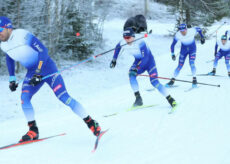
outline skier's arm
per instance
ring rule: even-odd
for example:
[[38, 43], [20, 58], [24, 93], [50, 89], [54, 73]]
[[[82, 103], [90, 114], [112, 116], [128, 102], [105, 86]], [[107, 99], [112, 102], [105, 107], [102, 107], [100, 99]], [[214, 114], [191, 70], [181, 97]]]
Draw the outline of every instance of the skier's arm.
[[6, 54], [6, 62], [8, 70], [10, 76], [9, 77], [9, 87], [12, 92], [15, 91], [16, 91], [16, 90], [18, 86], [17, 82], [16, 84], [15, 69], [15, 61]]
[[116, 60], [117, 60], [119, 54], [121, 49], [120, 42], [116, 45], [114, 52], [113, 59]]
[[120, 43], [121, 45], [120, 41], [116, 46], [114, 52], [113, 58], [110, 64], [110, 68], [114, 68], [116, 65], [116, 61], [120, 52], [121, 48]]
[[32, 34], [28, 34], [30, 39], [29, 45], [36, 51], [38, 52], [38, 61], [36, 69], [36, 73], [40, 73], [43, 65], [44, 65], [48, 57], [48, 51], [46, 47], [34, 36]]
[[6, 55], [6, 64], [8, 69], [9, 75], [10, 76], [9, 79], [10, 83], [12, 81], [16, 81], [15, 72], [15, 62], [10, 56], [9, 57], [7, 53]]
[[227, 36], [230, 32], [230, 30], [226, 30], [225, 35]]
[[204, 37], [202, 33], [202, 29], [199, 27], [194, 28], [196, 29], [196, 30], [199, 34], [201, 38], [205, 38]]
[[195, 28], [196, 30], [199, 34], [201, 38], [200, 40], [202, 45], [203, 44], [205, 43], [205, 39], [202, 33], [202, 29], [198, 27]]
[[174, 49], [177, 42], [177, 40], [175, 36], [171, 45], [171, 54], [174, 54]]
[[214, 56], [216, 56], [218, 48], [218, 45], [216, 41], [215, 50]]

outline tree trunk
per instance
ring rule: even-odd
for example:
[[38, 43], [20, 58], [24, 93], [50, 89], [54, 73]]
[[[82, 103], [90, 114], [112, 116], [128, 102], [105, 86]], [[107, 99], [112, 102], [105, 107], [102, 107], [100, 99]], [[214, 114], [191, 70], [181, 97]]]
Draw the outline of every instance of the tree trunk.
[[[17, 22], [16, 23], [19, 28], [20, 26], [20, 0], [17, 0]], [[19, 73], [20, 69], [20, 65], [19, 62], [16, 62], [16, 67], [15, 72], [18, 73]]]
[[183, 12], [183, 0], [180, 0], [179, 3], [179, 16], [180, 14], [179, 19], [179, 24], [183, 23], [184, 19]]
[[148, 13], [148, 0], [145, 0], [144, 9], [145, 9], [144, 14], [146, 17]]

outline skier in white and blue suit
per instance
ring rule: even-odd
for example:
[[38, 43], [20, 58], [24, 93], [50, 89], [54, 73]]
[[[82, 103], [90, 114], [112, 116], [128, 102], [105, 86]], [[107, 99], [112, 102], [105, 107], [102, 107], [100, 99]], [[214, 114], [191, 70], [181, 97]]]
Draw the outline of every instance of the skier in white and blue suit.
[[175, 80], [175, 79], [179, 74], [179, 73], [183, 66], [186, 59], [187, 55], [189, 55], [189, 63], [190, 65], [193, 78], [192, 84], [193, 82], [193, 87], [195, 87], [197, 85], [196, 72], [195, 62], [196, 54], [196, 48], [195, 37], [198, 31], [199, 35], [200, 33], [201, 40], [201, 44], [204, 44], [205, 42], [204, 36], [203, 36], [201, 28], [197, 27], [193, 28], [187, 28], [187, 25], [185, 24], [180, 24], [178, 29], [180, 30], [175, 34], [175, 36], [171, 45], [171, 50], [172, 60], [176, 61], [176, 57], [174, 53], [174, 48], [177, 42], [180, 41], [181, 43], [181, 47], [179, 59], [179, 63], [177, 67], [174, 72], [174, 75], [170, 82], [166, 84], [166, 87], [170, 87], [174, 84]]
[[1, 48], [6, 55], [6, 61], [10, 77], [9, 78], [10, 85], [9, 86], [11, 91], [15, 91], [19, 85], [16, 83], [15, 70], [15, 61], [17, 61], [23, 66], [27, 69], [27, 73], [24, 79], [22, 86], [22, 91], [21, 95], [22, 107], [23, 111], [28, 122], [29, 130], [22, 138], [19, 142], [38, 139], [39, 135], [38, 127], [37, 127], [34, 115], [34, 111], [33, 107], [31, 103], [31, 99], [36, 92], [41, 88], [44, 83], [47, 83], [51, 88], [58, 99], [71, 108], [73, 112], [83, 119], [95, 135], [99, 135], [101, 129], [98, 123], [89, 116], [81, 104], [71, 97], [66, 90], [64, 82], [62, 77], [59, 73], [43, 80], [42, 81], [42, 77], [59, 72], [56, 65], [52, 59], [48, 56], [48, 50], [34, 35], [27, 31], [23, 29], [13, 29], [12, 24], [9, 18], [1, 16], [0, 19], [0, 32]]
[[[216, 69], [218, 64], [218, 60], [222, 58], [223, 57], [225, 58], [225, 62], [228, 73], [229, 78], [230, 76], [230, 66], [229, 62], [230, 58], [230, 37], [228, 40], [227, 35], [222, 35], [221, 38], [221, 40], [217, 40], [215, 47], [215, 57], [213, 65], [213, 69], [212, 72], [211, 72], [207, 74], [215, 76], [216, 73]], [[219, 46], [219, 50], [218, 52], [218, 48]]]
[[[145, 72], [143, 71], [147, 71], [150, 76], [150, 81], [153, 86], [158, 89], [158, 90], [168, 101], [172, 107], [176, 106], [176, 102], [168, 93], [165, 87], [159, 82], [157, 70], [154, 58], [149, 48], [144, 40], [141, 40], [133, 42], [135, 38], [135, 34], [132, 28], [126, 28], [123, 33], [123, 36], [124, 40], [120, 41], [116, 46], [113, 58], [110, 64], [110, 67], [113, 68], [116, 66], [116, 61], [120, 52], [123, 47], [127, 53], [131, 55], [135, 58], [134, 62], [131, 67], [129, 71], [129, 75], [130, 83], [135, 95], [136, 99], [133, 105], [134, 107], [143, 105], [143, 102], [139, 92], [139, 88], [138, 83], [136, 78], [138, 74]], [[121, 45], [126, 43], [129, 45], [125, 47], [125, 46], [121, 47]]]

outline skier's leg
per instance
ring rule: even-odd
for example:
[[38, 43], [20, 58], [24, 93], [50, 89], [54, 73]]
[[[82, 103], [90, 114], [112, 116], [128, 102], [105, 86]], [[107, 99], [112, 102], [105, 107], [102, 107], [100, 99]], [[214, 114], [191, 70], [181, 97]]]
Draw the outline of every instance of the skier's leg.
[[180, 71], [181, 70], [183, 66], [187, 55], [186, 52], [181, 51], [179, 59], [179, 62], [177, 68], [175, 69], [173, 77], [171, 79], [165, 86], [168, 88], [173, 86], [175, 82], [175, 78], [179, 75]]
[[57, 98], [66, 105], [70, 107], [71, 108], [73, 112], [83, 119], [84, 117], [85, 119], [88, 115], [85, 110], [83, 106], [77, 101], [69, 95], [66, 89], [62, 76], [59, 74], [57, 74], [52, 77], [47, 79], [46, 81], [52, 89]]
[[165, 98], [168, 94], [168, 93], [166, 89], [159, 81], [157, 77], [158, 77], [158, 74], [156, 66], [155, 65], [151, 67], [153, 68], [148, 69], [148, 72], [150, 77], [150, 81], [154, 88], [155, 87]]
[[132, 71], [132, 70], [130, 67], [129, 74], [129, 79], [131, 87], [134, 93], [135, 97], [136, 98], [134, 103], [133, 106], [139, 106], [143, 105], [142, 97], [141, 96], [139, 90], [139, 86], [136, 78], [137, 74], [140, 74], [144, 72], [144, 70], [142, 69], [138, 69], [138, 71], [136, 73]]
[[192, 52], [194, 53], [189, 54], [189, 62], [192, 74], [193, 77], [197, 76], [196, 75], [196, 71], [195, 62], [196, 56], [196, 52]]
[[216, 69], [218, 65], [218, 60], [222, 58], [222, 55], [219, 51], [216, 55], [215, 60], [214, 58], [213, 68]]
[[39, 131], [37, 126], [36, 123], [34, 115], [34, 111], [33, 107], [31, 103], [31, 99], [34, 94], [40, 89], [43, 84], [43, 82], [42, 82], [36, 86], [32, 86], [27, 83], [29, 83], [29, 79], [33, 76], [32, 75], [29, 71], [23, 83], [22, 88], [21, 100], [22, 104], [22, 108], [25, 116], [28, 122], [29, 130], [22, 138], [19, 142], [21, 142], [38, 139], [39, 135]]
[[98, 136], [101, 130], [99, 124], [88, 115], [84, 107], [77, 101], [69, 95], [66, 89], [62, 76], [59, 74], [56, 75], [46, 80], [46, 81], [52, 89], [57, 98], [66, 105], [70, 107], [74, 113], [84, 120], [84, 121], [90, 129], [94, 134], [94, 135]]
[[230, 66], [229, 62], [230, 58], [230, 54], [227, 54], [225, 57], [225, 63], [227, 68], [228, 74], [229, 78], [230, 76]]
[[185, 53], [181, 53], [179, 58], [179, 62], [177, 68], [175, 69], [173, 78], [176, 78], [179, 74], [184, 64], [185, 60], [187, 56], [187, 54]]
[[197, 84], [196, 73], [195, 61], [196, 57], [196, 52], [193, 52], [189, 54], [189, 62], [192, 74], [193, 78], [192, 85], [193, 83], [193, 87], [196, 87]]
[[33, 76], [28, 76], [28, 73], [22, 85], [21, 102], [22, 108], [25, 116], [28, 122], [35, 120], [34, 114], [34, 110], [33, 107], [31, 103], [31, 99], [34, 94], [40, 89], [43, 84], [43, 82], [42, 82], [36, 86], [32, 86], [27, 83], [29, 83], [29, 79]]
[[151, 65], [148, 70], [148, 72], [150, 76], [150, 81], [153, 86], [158, 89], [159, 92], [167, 99], [169, 103], [172, 107], [176, 106], [176, 102], [169, 94], [167, 90], [159, 81], [157, 77], [158, 77], [158, 74], [155, 64], [153, 65]]

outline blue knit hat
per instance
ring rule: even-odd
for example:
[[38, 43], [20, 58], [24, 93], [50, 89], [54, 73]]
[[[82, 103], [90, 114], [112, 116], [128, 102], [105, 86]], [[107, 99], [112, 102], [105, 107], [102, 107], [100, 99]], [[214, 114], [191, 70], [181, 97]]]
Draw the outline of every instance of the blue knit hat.
[[0, 27], [9, 28], [13, 28], [12, 24], [10, 19], [4, 16], [0, 16]]
[[183, 24], [180, 24], [178, 28], [180, 31], [184, 31], [187, 30], [187, 26], [184, 22]]
[[227, 36], [226, 35], [222, 35], [221, 38], [221, 40], [227, 40]]
[[127, 27], [129, 28], [124, 29], [123, 33], [123, 37], [129, 36], [134, 37], [135, 37], [135, 34], [132, 28], [131, 27]]

